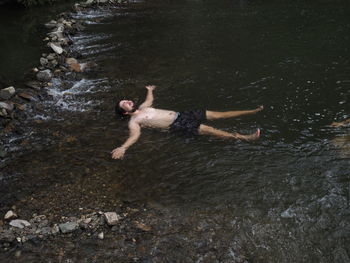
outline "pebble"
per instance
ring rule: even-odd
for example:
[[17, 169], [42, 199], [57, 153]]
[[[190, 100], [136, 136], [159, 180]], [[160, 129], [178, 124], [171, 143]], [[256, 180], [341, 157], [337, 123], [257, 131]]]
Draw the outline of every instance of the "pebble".
[[78, 224], [75, 222], [66, 222], [68, 223], [64, 223], [59, 225], [59, 229], [60, 229], [62, 233], [69, 233], [74, 231], [78, 228]]
[[15, 213], [11, 210], [10, 210], [5, 214], [4, 218], [5, 220], [9, 220], [17, 217], [17, 214]]
[[9, 224], [14, 227], [23, 229], [23, 228], [31, 225], [28, 221], [19, 219], [14, 219], [16, 220], [12, 220]]
[[104, 233], [102, 232], [98, 234], [98, 238], [102, 240], [103, 238], [104, 240]]
[[119, 224], [118, 223], [120, 218], [119, 217], [117, 214], [118, 213], [112, 212], [108, 212], [104, 213], [104, 214], [107, 224], [111, 226]]

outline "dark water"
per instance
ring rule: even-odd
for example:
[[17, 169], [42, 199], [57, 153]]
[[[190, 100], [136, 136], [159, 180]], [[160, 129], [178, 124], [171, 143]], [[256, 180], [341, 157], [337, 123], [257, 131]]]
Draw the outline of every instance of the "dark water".
[[29, 71], [31, 67], [38, 66], [39, 60], [41, 53], [46, 51], [43, 40], [46, 30], [43, 24], [57, 17], [56, 15], [65, 11], [70, 10], [73, 2], [70, 0], [62, 0], [59, 5], [39, 7], [35, 7], [28, 9], [17, 6], [0, 6], [0, 76], [0, 80], [8, 84], [13, 84], [21, 80], [25, 72]]
[[[349, 262], [350, 210], [349, 206], [350, 184], [350, 165], [349, 128], [336, 129], [327, 127], [331, 122], [349, 118], [350, 72], [349, 58], [350, 34], [350, 4], [321, 2], [316, 3], [225, 1], [168, 1], [164, 2], [133, 3], [131, 6], [110, 11], [87, 12], [76, 15], [75, 19], [88, 19], [89, 23], [85, 31], [75, 37], [75, 48], [83, 54], [86, 61], [94, 61], [100, 66], [96, 72], [83, 75], [80, 81], [64, 84], [70, 88], [64, 91], [62, 82], [58, 79], [50, 91], [54, 101], [46, 103], [41, 115], [34, 118], [42, 121], [32, 130], [33, 148], [6, 166], [3, 181], [8, 188], [11, 180], [23, 185], [34, 184], [14, 195], [19, 200], [33, 198], [25, 203], [42, 213], [55, 210], [71, 211], [80, 207], [101, 208], [119, 198], [135, 201], [152, 201], [177, 210], [199, 220], [204, 213], [208, 218], [221, 216], [223, 231], [234, 233], [252, 262]], [[212, 125], [227, 131], [252, 132], [259, 127], [262, 131], [262, 138], [256, 143], [234, 142], [205, 137], [185, 138], [159, 131], [144, 130], [138, 143], [129, 149], [123, 162], [111, 160], [109, 152], [121, 144], [128, 136], [126, 123], [114, 120], [113, 105], [118, 97], [128, 97], [142, 102], [146, 92], [145, 84], [157, 84], [155, 107], [178, 110], [193, 108], [205, 108], [214, 110], [251, 109], [264, 104], [265, 110], [257, 115], [236, 119], [215, 121]], [[67, 195], [71, 198], [70, 205], [60, 203]], [[10, 200], [13, 194], [8, 191], [4, 196]], [[45, 204], [48, 200], [52, 202], [47, 209]]]

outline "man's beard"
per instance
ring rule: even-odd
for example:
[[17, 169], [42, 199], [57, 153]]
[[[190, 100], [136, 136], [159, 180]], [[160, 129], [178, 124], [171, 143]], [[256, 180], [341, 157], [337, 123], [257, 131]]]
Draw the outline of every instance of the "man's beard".
[[132, 113], [133, 113], [137, 111], [138, 109], [138, 105], [134, 105], [133, 109], [130, 111], [127, 112]]

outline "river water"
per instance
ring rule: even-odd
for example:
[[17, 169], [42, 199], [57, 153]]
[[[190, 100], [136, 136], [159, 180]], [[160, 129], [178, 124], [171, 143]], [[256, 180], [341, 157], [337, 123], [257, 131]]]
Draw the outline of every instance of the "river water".
[[[350, 72], [349, 56], [350, 37], [350, 6], [346, 3], [274, 1], [194, 1], [134, 2], [130, 6], [108, 10], [86, 11], [74, 15], [76, 19], [88, 20], [85, 30], [74, 37], [74, 49], [84, 54], [83, 62], [95, 62], [99, 65], [95, 71], [79, 75], [78, 80], [55, 80], [49, 91], [53, 99], [42, 104], [41, 110], [30, 124], [30, 138], [19, 138], [26, 150], [8, 162], [3, 170], [1, 190], [5, 192], [3, 203], [10, 207], [15, 199], [39, 213], [73, 213], [80, 208], [102, 209], [114, 204], [119, 199], [135, 202], [153, 202], [182, 213], [178, 220], [185, 216], [200, 220], [205, 216], [208, 227], [220, 225], [222, 232], [233, 234], [251, 262], [350, 262], [350, 208], [350, 147], [349, 128], [329, 128], [328, 124], [349, 118]], [[164, 132], [145, 129], [139, 141], [127, 151], [125, 159], [116, 161], [110, 158], [110, 151], [121, 144], [128, 137], [127, 124], [115, 118], [113, 110], [116, 99], [126, 97], [141, 102], [145, 98], [147, 84], [156, 84], [154, 107], [176, 110], [203, 108], [220, 111], [250, 109], [264, 104], [265, 110], [253, 116], [215, 121], [209, 124], [224, 130], [249, 133], [261, 128], [261, 139], [254, 143], [227, 141], [208, 137], [186, 138]], [[225, 233], [216, 237], [226, 239]]]

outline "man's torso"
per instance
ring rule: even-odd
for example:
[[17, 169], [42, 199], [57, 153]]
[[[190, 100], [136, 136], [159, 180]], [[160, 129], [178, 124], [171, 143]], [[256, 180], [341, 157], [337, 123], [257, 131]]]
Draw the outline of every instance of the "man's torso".
[[134, 121], [138, 123], [141, 127], [147, 127], [165, 129], [169, 128], [169, 127], [174, 121], [177, 117], [177, 112], [173, 111], [158, 109], [148, 107], [146, 108], [140, 109], [138, 113], [132, 117], [130, 121]]

